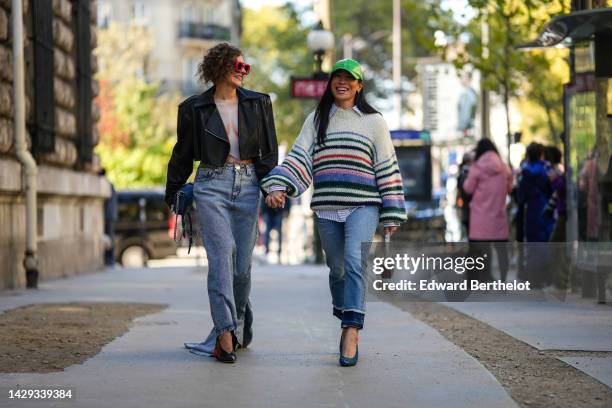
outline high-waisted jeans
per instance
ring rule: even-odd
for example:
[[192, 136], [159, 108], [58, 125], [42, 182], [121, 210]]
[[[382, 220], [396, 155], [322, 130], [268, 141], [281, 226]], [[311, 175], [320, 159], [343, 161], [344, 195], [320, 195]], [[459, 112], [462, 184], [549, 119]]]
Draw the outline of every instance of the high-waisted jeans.
[[251, 285], [251, 260], [257, 234], [257, 224], [260, 196], [259, 184], [253, 165], [226, 165], [218, 168], [202, 167], [198, 168], [194, 185], [194, 196], [204, 245], [208, 260], [208, 279], [207, 284], [210, 306], [214, 327], [208, 337], [201, 345], [200, 350], [212, 351], [217, 337], [227, 331], [233, 331], [242, 347], [246, 347], [252, 339], [252, 324], [253, 316], [249, 296]]
[[362, 329], [365, 315], [365, 300], [366, 270], [364, 262], [368, 258], [361, 252], [370, 250], [367, 244], [372, 241], [379, 219], [379, 208], [374, 206], [366, 206], [357, 209], [349, 215], [344, 223], [320, 218], [316, 219], [322, 246], [326, 256], [326, 262], [330, 270], [329, 282], [332, 298], [333, 314], [342, 321], [341, 326]]

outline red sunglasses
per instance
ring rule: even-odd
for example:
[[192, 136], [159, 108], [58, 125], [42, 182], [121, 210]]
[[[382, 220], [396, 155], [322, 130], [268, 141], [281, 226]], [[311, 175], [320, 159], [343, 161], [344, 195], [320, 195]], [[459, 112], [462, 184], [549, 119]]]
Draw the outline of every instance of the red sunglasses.
[[244, 69], [245, 76], [249, 74], [251, 69], [251, 65], [247, 63], [239, 61], [235, 61], [233, 64], [233, 69], [234, 67], [235, 72], [241, 73]]

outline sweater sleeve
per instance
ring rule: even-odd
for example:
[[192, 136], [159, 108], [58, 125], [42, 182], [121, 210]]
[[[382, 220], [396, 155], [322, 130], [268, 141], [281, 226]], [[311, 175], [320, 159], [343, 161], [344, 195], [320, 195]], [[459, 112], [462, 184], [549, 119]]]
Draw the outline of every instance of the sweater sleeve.
[[270, 191], [269, 188], [274, 185], [278, 185], [286, 187], [287, 194], [291, 197], [297, 197], [307, 190], [312, 182], [312, 157], [314, 149], [315, 132], [314, 121], [314, 113], [311, 113], [305, 121], [299, 135], [284, 161], [281, 165], [277, 166], [265, 177], [262, 180], [261, 187], [266, 191]]
[[382, 207], [380, 217], [380, 221], [389, 226], [392, 221], [396, 225], [406, 221], [406, 213], [402, 179], [398, 164], [396, 155], [388, 128], [383, 117], [377, 114], [377, 119], [376, 130], [374, 136], [374, 143], [375, 155], [374, 168], [378, 190], [382, 200]]

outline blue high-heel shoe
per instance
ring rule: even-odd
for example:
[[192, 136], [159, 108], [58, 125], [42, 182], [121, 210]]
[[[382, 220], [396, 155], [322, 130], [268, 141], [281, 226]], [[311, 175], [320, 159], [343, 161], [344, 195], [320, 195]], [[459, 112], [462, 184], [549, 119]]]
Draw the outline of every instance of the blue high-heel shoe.
[[346, 367], [354, 366], [357, 364], [358, 358], [358, 344], [356, 347], [356, 351], [354, 357], [350, 358], [346, 357], [341, 354], [340, 353], [339, 363], [341, 366]]

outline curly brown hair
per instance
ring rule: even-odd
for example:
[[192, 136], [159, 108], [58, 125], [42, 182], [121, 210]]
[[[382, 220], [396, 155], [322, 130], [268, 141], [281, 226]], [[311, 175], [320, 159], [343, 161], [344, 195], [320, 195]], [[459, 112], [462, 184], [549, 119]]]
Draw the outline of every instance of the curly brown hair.
[[238, 48], [228, 43], [220, 43], [211, 48], [204, 56], [198, 67], [197, 75], [200, 81], [204, 83], [211, 82], [214, 84], [218, 82], [227, 74], [230, 69], [230, 66], [238, 56], [242, 55], [242, 51]]

